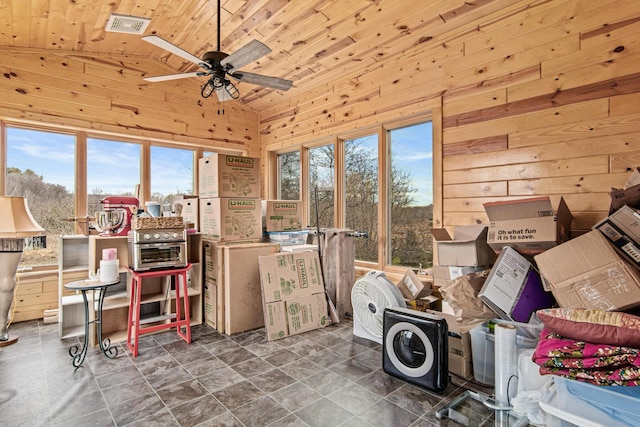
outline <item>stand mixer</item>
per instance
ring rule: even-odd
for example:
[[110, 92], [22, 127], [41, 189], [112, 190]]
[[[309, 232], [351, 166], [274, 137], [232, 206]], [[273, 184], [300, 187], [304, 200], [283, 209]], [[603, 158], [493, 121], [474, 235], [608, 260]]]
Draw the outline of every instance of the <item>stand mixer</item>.
[[96, 227], [102, 236], [126, 236], [131, 229], [132, 216], [136, 214], [139, 207], [139, 202], [137, 198], [129, 196], [108, 196], [101, 200], [104, 211], [96, 213]]

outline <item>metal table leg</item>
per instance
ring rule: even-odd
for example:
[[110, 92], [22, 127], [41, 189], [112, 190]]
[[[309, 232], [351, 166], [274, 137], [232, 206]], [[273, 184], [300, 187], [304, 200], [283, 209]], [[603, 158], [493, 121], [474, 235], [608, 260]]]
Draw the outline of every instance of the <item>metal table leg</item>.
[[82, 365], [85, 359], [87, 351], [89, 330], [89, 311], [88, 302], [86, 294], [86, 290], [81, 290], [84, 304], [85, 324], [85, 330], [83, 346], [80, 352], [77, 344], [73, 346], [69, 349], [69, 354], [73, 359], [73, 366], [77, 368]]
[[103, 303], [106, 292], [106, 287], [100, 289], [100, 296], [99, 298], [97, 316], [95, 321], [97, 324], [97, 329], [99, 344], [100, 348], [106, 357], [111, 358], [115, 358], [118, 353], [118, 349], [116, 346], [112, 347], [109, 338], [102, 339], [102, 313]]

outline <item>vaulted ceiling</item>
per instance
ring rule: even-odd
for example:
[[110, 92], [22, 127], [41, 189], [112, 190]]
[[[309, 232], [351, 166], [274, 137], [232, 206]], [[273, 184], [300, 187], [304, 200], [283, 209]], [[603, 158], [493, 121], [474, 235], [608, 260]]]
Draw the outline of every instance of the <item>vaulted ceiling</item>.
[[[389, 72], [393, 72], [393, 61], [409, 53], [412, 47], [424, 43], [448, 43], [450, 38], [478, 31], [474, 21], [504, 7], [504, 0], [434, 0], [427, 1], [405, 0], [221, 0], [221, 50], [230, 54], [255, 38], [273, 49], [270, 54], [246, 66], [241, 70], [293, 80], [293, 87], [287, 92], [268, 89], [246, 83], [239, 83], [240, 101], [255, 110], [260, 110], [304, 93], [312, 88], [345, 78], [380, 61], [391, 61]], [[71, 54], [91, 56], [99, 59], [137, 58], [166, 65], [167, 73], [198, 71], [196, 65], [141, 40], [140, 35], [106, 32], [105, 28], [111, 13], [150, 18], [150, 23], [143, 35], [156, 34], [198, 57], [217, 48], [217, 0], [0, 0], [0, 49], [67, 52]], [[172, 85], [172, 81], [150, 83], [143, 80], [145, 70], [140, 75], [140, 85]], [[205, 78], [195, 77], [194, 85], [204, 83]], [[438, 39], [445, 32], [449, 40]]]

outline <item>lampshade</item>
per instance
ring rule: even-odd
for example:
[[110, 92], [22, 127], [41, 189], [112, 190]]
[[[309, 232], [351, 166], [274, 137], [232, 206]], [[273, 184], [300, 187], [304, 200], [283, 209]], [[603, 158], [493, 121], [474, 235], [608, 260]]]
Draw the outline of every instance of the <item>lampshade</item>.
[[35, 221], [28, 208], [26, 198], [22, 197], [18, 197], [0, 196], [0, 239], [7, 239], [37, 236], [43, 234], [45, 230]]

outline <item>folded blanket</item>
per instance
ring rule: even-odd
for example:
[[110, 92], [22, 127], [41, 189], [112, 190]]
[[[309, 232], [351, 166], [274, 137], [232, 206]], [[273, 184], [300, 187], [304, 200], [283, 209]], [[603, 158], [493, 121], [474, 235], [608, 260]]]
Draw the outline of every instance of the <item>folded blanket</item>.
[[566, 338], [555, 333], [548, 328], [544, 328], [540, 335], [540, 339], [532, 358], [534, 362], [540, 366], [540, 374], [552, 374], [600, 385], [620, 385], [631, 386], [640, 385], [640, 350], [633, 348], [590, 343]]

